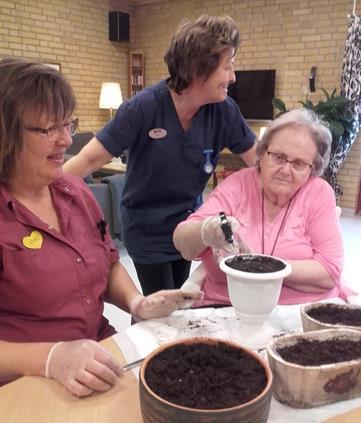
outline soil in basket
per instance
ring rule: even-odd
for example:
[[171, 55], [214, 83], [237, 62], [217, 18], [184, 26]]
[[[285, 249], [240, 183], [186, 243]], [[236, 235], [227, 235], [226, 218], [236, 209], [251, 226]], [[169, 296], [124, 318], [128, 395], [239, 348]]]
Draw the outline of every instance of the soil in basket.
[[357, 309], [347, 308], [344, 306], [340, 306], [336, 304], [326, 304], [321, 306], [313, 308], [307, 311], [307, 314], [314, 319], [324, 323], [333, 324], [340, 324], [354, 326], [361, 326], [361, 309]]
[[302, 339], [294, 345], [276, 349], [278, 353], [285, 361], [306, 366], [318, 366], [324, 364], [338, 363], [356, 359], [361, 359], [361, 341], [352, 341], [344, 339], [332, 339], [323, 341]]
[[259, 256], [255, 255], [238, 255], [240, 256], [235, 256], [225, 261], [228, 266], [234, 269], [246, 272], [255, 273], [267, 273], [276, 272], [281, 270], [285, 268], [285, 264], [279, 260], [271, 257]]
[[145, 374], [145, 379], [150, 388], [162, 398], [179, 405], [199, 409], [218, 409], [236, 406], [247, 402], [258, 396], [267, 385], [267, 376], [264, 368], [255, 358], [242, 350], [222, 343], [212, 344], [197, 343], [192, 345], [183, 344], [168, 348], [157, 355], [149, 362]]

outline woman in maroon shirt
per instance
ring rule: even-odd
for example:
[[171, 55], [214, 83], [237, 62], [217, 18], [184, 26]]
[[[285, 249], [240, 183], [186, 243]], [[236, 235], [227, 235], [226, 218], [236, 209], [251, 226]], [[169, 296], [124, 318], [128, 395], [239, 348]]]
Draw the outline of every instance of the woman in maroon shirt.
[[76, 104], [71, 87], [59, 72], [47, 66], [18, 59], [5, 59], [0, 62], [0, 322], [0, 383], [24, 375], [44, 375], [55, 379], [75, 395], [81, 396], [110, 389], [123, 369], [108, 352], [96, 342], [116, 332], [103, 316], [104, 299], [142, 319], [163, 316], [176, 309], [183, 303], [200, 297], [201, 293], [185, 294], [178, 290], [158, 292], [147, 297], [142, 296], [119, 261], [119, 255], [109, 235], [100, 207], [85, 184], [79, 178], [63, 174], [62, 167], [66, 150], [72, 142], [71, 136], [78, 123], [70, 117]]

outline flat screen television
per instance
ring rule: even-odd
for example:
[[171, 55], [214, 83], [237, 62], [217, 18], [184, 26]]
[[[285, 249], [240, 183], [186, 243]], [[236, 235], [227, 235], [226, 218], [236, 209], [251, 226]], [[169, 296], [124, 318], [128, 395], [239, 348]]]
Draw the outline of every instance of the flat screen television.
[[273, 108], [272, 103], [275, 93], [275, 83], [276, 69], [270, 69], [268, 70], [249, 70], [235, 71], [236, 82], [228, 87], [228, 95], [235, 100], [239, 107], [243, 116], [247, 119], [252, 120], [273, 120]]

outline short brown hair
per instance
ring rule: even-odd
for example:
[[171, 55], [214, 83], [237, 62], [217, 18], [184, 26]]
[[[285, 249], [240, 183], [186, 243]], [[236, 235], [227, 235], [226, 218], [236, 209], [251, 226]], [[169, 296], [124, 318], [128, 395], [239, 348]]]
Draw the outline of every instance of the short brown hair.
[[179, 94], [188, 87], [194, 75], [206, 79], [216, 69], [219, 63], [221, 54], [227, 50], [232, 49], [237, 50], [240, 44], [240, 36], [238, 28], [232, 18], [228, 16], [218, 17], [203, 15], [193, 22], [187, 21], [181, 23], [171, 40], [168, 50], [164, 57], [170, 76], [167, 82], [169, 87]]
[[71, 86], [57, 70], [43, 64], [19, 58], [5, 58], [0, 61], [0, 181], [5, 182], [11, 177], [16, 165], [16, 160], [23, 147], [23, 115], [26, 110], [33, 108], [40, 113], [44, 112], [56, 120], [61, 121], [71, 116], [75, 108], [75, 97]]

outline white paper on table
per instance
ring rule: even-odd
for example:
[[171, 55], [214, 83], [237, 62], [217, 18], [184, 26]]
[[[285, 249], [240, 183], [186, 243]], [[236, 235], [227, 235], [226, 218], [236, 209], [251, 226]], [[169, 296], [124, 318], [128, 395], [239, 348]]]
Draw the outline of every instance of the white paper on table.
[[[160, 345], [176, 340], [191, 337], [207, 337], [232, 340], [232, 335], [242, 323], [236, 315], [232, 307], [226, 307], [222, 308], [205, 308], [176, 311], [167, 317], [143, 321], [131, 326], [124, 331], [126, 335], [135, 348], [139, 357], [144, 357]], [[299, 306], [283, 306], [274, 310], [267, 322], [274, 334], [297, 331], [300, 327], [300, 317], [294, 317], [299, 315]], [[294, 318], [289, 318], [291, 314]]]

